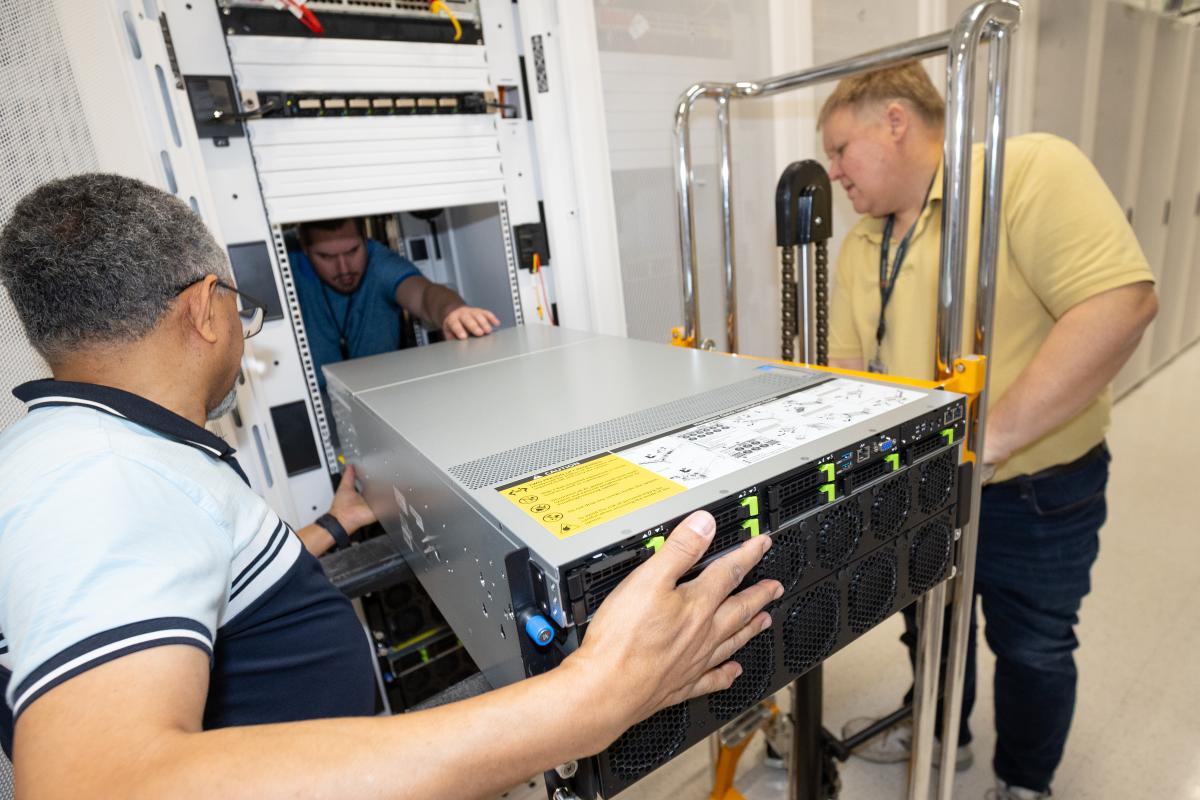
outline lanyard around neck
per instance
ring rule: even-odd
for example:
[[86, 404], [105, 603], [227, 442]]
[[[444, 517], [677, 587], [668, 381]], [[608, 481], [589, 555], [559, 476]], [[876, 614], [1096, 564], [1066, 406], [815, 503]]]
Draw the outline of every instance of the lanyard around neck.
[[885, 223], [880, 250], [879, 283], [881, 304], [876, 332], [877, 348], [877, 357], [886, 333], [885, 313], [893, 293], [897, 278], [917, 226], [928, 202], [933, 183], [937, 173], [930, 182], [916, 217], [897, 247], [894, 263], [889, 267], [889, 259], [890, 243], [894, 227], [896, 214], [890, 214]]
[[362, 285], [347, 297], [346, 305], [340, 324], [335, 314], [328, 293], [329, 289], [322, 280], [321, 285], [322, 295], [331, 320], [337, 330], [339, 341], [338, 345], [342, 360], [349, 360], [350, 354], [347, 332], [353, 301]]

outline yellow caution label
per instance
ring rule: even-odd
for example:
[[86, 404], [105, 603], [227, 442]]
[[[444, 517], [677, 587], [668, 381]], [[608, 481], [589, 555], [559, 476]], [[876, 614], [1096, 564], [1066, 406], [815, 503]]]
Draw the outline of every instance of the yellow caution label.
[[548, 474], [540, 475], [497, 489], [515, 506], [559, 539], [564, 539], [684, 491], [685, 487], [617, 455], [607, 454]]

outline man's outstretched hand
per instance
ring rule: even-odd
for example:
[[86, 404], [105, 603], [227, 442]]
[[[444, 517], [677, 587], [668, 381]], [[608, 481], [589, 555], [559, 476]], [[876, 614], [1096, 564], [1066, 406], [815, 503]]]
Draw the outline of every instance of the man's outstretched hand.
[[482, 308], [467, 306], [459, 306], [448, 313], [443, 320], [442, 329], [444, 336], [448, 339], [466, 339], [470, 336], [484, 336], [489, 334], [500, 325], [499, 319], [490, 311]]
[[355, 479], [355, 469], [353, 465], [346, 465], [329, 511], [342, 525], [346, 530], [348, 534], [352, 534], [362, 527], [376, 521], [376, 516], [356, 488], [354, 483]]
[[599, 697], [611, 699], [597, 714], [608, 715], [609, 742], [630, 726], [658, 710], [687, 699], [728, 688], [742, 672], [742, 666], [728, 659], [741, 647], [772, 624], [770, 615], [762, 607], [783, 594], [781, 583], [767, 579], [731, 596], [772, 544], [768, 536], [754, 537], [735, 551], [713, 562], [695, 579], [681, 585], [676, 583], [699, 561], [712, 542], [716, 523], [708, 512], [697, 511], [682, 521], [655, 555], [624, 579], [602, 604], [589, 625], [581, 647], [562, 666], [578, 670], [577, 677]]

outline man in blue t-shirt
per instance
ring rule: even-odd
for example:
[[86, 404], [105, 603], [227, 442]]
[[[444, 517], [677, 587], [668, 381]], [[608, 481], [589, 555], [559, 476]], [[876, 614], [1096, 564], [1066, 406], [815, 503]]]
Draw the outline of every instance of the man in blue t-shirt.
[[490, 310], [469, 306], [454, 290], [424, 278], [415, 265], [378, 242], [365, 238], [362, 219], [348, 218], [303, 223], [297, 228], [302, 250], [289, 253], [305, 327], [319, 384], [324, 389], [323, 364], [394, 351], [401, 345], [399, 310], [404, 310], [441, 329], [446, 338], [465, 339], [472, 335], [485, 336], [501, 323]]

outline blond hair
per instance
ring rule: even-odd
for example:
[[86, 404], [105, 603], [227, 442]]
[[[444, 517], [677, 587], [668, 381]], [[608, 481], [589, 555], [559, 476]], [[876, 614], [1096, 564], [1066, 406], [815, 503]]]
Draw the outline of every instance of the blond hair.
[[818, 118], [818, 128], [822, 127], [834, 112], [844, 107], [860, 110], [867, 105], [897, 101], [907, 102], [927, 125], [940, 126], [944, 124], [945, 102], [934, 86], [927, 73], [918, 61], [912, 60], [893, 66], [847, 78], [839, 82], [834, 91], [825, 101]]

